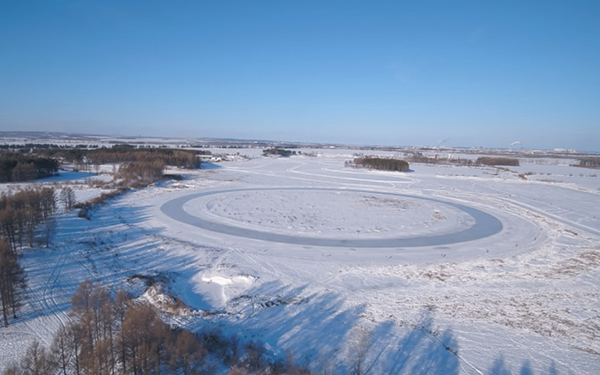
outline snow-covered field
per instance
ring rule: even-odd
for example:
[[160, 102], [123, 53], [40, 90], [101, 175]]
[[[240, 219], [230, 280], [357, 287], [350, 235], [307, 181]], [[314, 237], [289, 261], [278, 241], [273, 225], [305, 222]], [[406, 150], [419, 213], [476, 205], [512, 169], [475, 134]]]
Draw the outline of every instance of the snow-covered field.
[[[600, 374], [600, 181], [595, 170], [572, 167], [558, 159], [555, 163], [521, 160], [521, 167], [509, 168], [411, 165], [412, 172], [404, 174], [343, 167], [353, 151], [319, 150], [317, 157], [263, 158], [248, 150], [235, 150], [251, 159], [218, 164], [210, 169], [185, 173], [186, 179], [131, 192], [93, 211], [91, 222], [77, 218], [76, 212], [61, 214], [52, 247], [27, 249], [22, 261], [29, 274], [29, 300], [19, 320], [0, 332], [0, 369], [19, 356], [35, 337], [49, 345], [52, 333], [66, 320], [70, 297], [83, 278], [95, 279], [114, 289], [124, 285], [141, 295], [145, 291], [140, 276], [163, 278], [170, 293], [178, 295], [192, 310], [171, 319], [192, 330], [209, 325], [267, 343], [275, 356], [285, 356], [290, 349], [295, 357], [320, 369], [342, 374], [366, 341], [366, 366], [370, 374]], [[501, 229], [481, 239], [466, 238], [432, 245], [402, 245], [403, 238], [453, 235], [473, 227], [478, 220], [469, 209], [487, 214], [501, 223]], [[166, 207], [178, 205], [185, 218], [166, 214]], [[86, 187], [74, 181], [75, 191], [83, 198]], [[386, 245], [398, 239], [397, 247]]]

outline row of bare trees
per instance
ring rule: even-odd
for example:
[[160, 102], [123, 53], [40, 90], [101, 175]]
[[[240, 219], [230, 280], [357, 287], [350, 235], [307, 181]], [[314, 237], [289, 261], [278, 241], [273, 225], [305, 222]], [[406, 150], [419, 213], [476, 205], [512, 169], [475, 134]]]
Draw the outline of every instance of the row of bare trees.
[[[22, 247], [25, 242], [30, 246], [34, 246], [35, 230], [38, 225], [42, 223], [48, 224], [52, 220], [57, 208], [57, 204], [55, 190], [49, 187], [31, 188], [19, 191], [13, 194], [9, 193], [3, 193], [0, 196], [0, 236], [7, 240], [12, 248]], [[46, 244], [48, 244], [50, 232], [49, 229], [46, 234]]]
[[70, 313], [70, 323], [57, 330], [49, 350], [36, 341], [30, 346], [20, 363], [9, 366], [3, 373], [13, 375], [36, 374], [53, 375], [51, 374], [100, 375], [129, 374], [140, 375], [168, 373], [198, 374], [206, 365], [203, 361], [206, 353], [198, 339], [191, 332], [183, 330], [172, 330], [169, 325], [163, 322], [153, 307], [146, 303], [133, 301], [125, 291], [120, 290], [113, 300], [106, 289], [90, 281], [84, 281], [72, 298], [72, 309]]
[[119, 175], [130, 183], [136, 183], [144, 185], [156, 182], [163, 178], [165, 165], [163, 161], [159, 160], [152, 161], [143, 161], [127, 163], [122, 164], [119, 170]]
[[91, 281], [84, 281], [73, 296], [69, 323], [57, 331], [48, 350], [37, 341], [31, 345], [20, 362], [12, 364], [4, 371], [4, 375], [42, 374], [47, 375], [104, 375], [127, 374], [140, 375], [177, 374], [190, 375], [215, 373], [218, 368], [230, 368], [232, 374], [307, 374], [309, 373], [289, 362], [274, 362], [266, 359], [264, 346], [255, 342], [242, 346], [239, 341], [213, 331], [196, 334], [184, 329], [174, 328], [165, 323], [150, 303], [132, 299], [128, 293], [121, 289], [113, 299], [105, 288]]
[[19, 263], [19, 256], [16, 249], [26, 243], [30, 246], [34, 245], [36, 227], [43, 223], [46, 247], [49, 243], [54, 221], [57, 205], [55, 192], [53, 188], [44, 187], [42, 188], [32, 188], [19, 191], [15, 193], [1, 193], [0, 198], [0, 307], [2, 311], [3, 326], [8, 326], [10, 317], [17, 318], [17, 312], [21, 306], [26, 286], [26, 277], [25, 272]]
[[580, 158], [579, 161], [579, 166], [586, 167], [596, 168], [600, 168], [600, 157], [588, 157], [584, 158]]
[[0, 237], [0, 308], [2, 312], [2, 319], [4, 328], [9, 325], [9, 317], [17, 318], [17, 312], [21, 306], [23, 297], [26, 287], [26, 280], [25, 273], [18, 261], [18, 254], [13, 250], [8, 242]]
[[45, 224], [44, 231], [46, 245], [48, 246], [53, 226], [57, 203], [54, 188], [42, 187], [44, 188], [32, 188], [19, 191], [15, 193], [1, 193], [0, 198], [0, 303], [3, 325], [8, 326], [10, 317], [17, 318], [17, 312], [21, 306], [26, 286], [26, 277], [24, 269], [19, 265], [19, 256], [16, 249], [26, 243], [30, 246], [34, 245], [36, 227], [40, 224]]
[[[9, 193], [3, 193], [0, 196], [0, 236], [7, 240], [13, 248], [22, 247], [25, 242], [30, 246], [34, 246], [35, 230], [38, 225], [42, 223], [47, 223], [52, 220], [57, 208], [57, 204], [55, 190], [49, 187], [31, 188], [19, 191], [13, 194]], [[46, 235], [46, 244], [49, 241], [50, 231]]]

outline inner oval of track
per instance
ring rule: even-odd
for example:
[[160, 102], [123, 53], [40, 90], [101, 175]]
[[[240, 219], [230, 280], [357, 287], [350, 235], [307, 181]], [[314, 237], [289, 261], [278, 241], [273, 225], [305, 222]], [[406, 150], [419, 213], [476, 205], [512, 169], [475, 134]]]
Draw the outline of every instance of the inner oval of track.
[[[457, 203], [431, 198], [395, 193], [350, 189], [316, 188], [251, 188], [247, 189], [235, 189], [214, 191], [192, 194], [176, 198], [161, 205], [161, 211], [171, 219], [206, 230], [227, 235], [263, 241], [283, 243], [297, 245], [330, 247], [365, 248], [423, 247], [456, 244], [485, 238], [498, 233], [503, 229], [502, 222], [492, 215], [477, 209]], [[471, 227], [457, 232], [434, 235], [407, 236], [379, 239], [344, 239], [320, 238], [288, 235], [261, 231], [219, 223], [191, 215], [183, 209], [184, 204], [191, 200], [212, 195], [256, 191], [287, 191], [285, 190], [324, 191], [339, 191], [374, 194], [424, 200], [453, 207], [462, 211], [471, 216], [476, 221]]]

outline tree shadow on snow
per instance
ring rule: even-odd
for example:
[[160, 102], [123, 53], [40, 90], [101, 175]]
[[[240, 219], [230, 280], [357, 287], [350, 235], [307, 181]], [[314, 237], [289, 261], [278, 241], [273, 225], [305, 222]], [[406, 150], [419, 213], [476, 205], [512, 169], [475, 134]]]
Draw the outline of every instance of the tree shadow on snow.
[[202, 170], [211, 170], [222, 169], [223, 167], [221, 165], [217, 164], [211, 162], [203, 161], [200, 168]]
[[495, 360], [487, 374], [490, 375], [511, 375], [515, 374], [522, 375], [560, 375], [558, 370], [554, 361], [551, 362], [547, 370], [536, 373], [532, 368], [530, 360], [525, 360], [522, 364], [518, 372], [514, 372], [509, 369], [502, 355]]
[[374, 353], [373, 363], [369, 366], [370, 373], [409, 374], [423, 375], [428, 374], [440, 374], [455, 375], [459, 373], [460, 365], [458, 354], [458, 342], [451, 330], [436, 332], [433, 325], [434, 319], [428, 311], [422, 317], [418, 323], [409, 328], [409, 332], [398, 341], [398, 334], [400, 329], [390, 322], [383, 323], [376, 327], [373, 333], [381, 342], [379, 346], [383, 348], [380, 353]]
[[[219, 326], [224, 332], [236, 332], [244, 341], [259, 340], [275, 350], [274, 356], [283, 356], [288, 349], [296, 353], [298, 362], [306, 364], [318, 373], [345, 374], [352, 373], [361, 352], [365, 354], [362, 366], [363, 374], [405, 374], [418, 375], [435, 374], [458, 375], [461, 367], [458, 342], [452, 330], [435, 331], [433, 316], [426, 312], [419, 322], [410, 327], [406, 335], [400, 336], [400, 331], [405, 331], [406, 327], [399, 327], [392, 322], [385, 322], [372, 327], [367, 341], [357, 343], [357, 333], [365, 322], [364, 317], [366, 306], [362, 305], [348, 307], [343, 298], [334, 292], [316, 293], [298, 299], [306, 287], [291, 288], [273, 280], [247, 291], [248, 297], [253, 297], [253, 302], [239, 312], [239, 316], [233, 322], [229, 317], [205, 320], [190, 328], [198, 331], [205, 327]], [[278, 296], [271, 300], [263, 300], [260, 296]]]
[[[333, 292], [318, 293], [302, 295], [307, 286], [293, 287], [285, 285], [278, 281], [270, 281], [247, 290], [234, 321], [228, 316], [218, 316], [198, 322], [189, 328], [195, 331], [217, 327], [226, 335], [235, 333], [244, 342], [256, 340], [273, 350], [272, 356], [284, 358], [289, 351], [298, 355], [297, 362], [314, 365], [316, 363], [336, 364], [340, 368], [334, 373], [345, 373], [334, 359], [340, 357], [339, 344], [348, 339], [351, 330], [359, 321], [365, 310], [363, 305], [346, 307], [343, 299]], [[231, 301], [228, 307], [230, 313], [236, 301]], [[270, 322], [266, 328], [265, 322]]]
[[[560, 375], [553, 360], [545, 369], [535, 370], [529, 360], [524, 360], [520, 367], [511, 371], [502, 356], [498, 357], [487, 372], [475, 368], [469, 363], [461, 359], [461, 355], [457, 338], [451, 329], [439, 331], [434, 324], [435, 319], [431, 312], [425, 311], [417, 323], [410, 326], [408, 333], [398, 340], [399, 332], [402, 328], [396, 326], [391, 322], [386, 322], [378, 325], [373, 331], [373, 336], [377, 338], [378, 345], [372, 345], [381, 349], [376, 353], [371, 353], [367, 361], [368, 367], [368, 373], [376, 374], [385, 373], [403, 375], [433, 375], [442, 374], [447, 375], [470, 374], [505, 375]], [[544, 364], [539, 364], [541, 368]]]

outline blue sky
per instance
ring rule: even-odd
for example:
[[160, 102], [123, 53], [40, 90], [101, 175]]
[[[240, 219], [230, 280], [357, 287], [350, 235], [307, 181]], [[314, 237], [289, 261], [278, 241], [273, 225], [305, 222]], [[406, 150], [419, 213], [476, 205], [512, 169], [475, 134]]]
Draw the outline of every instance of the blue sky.
[[128, 135], [243, 138], [383, 145], [434, 145], [444, 138], [449, 146], [506, 147], [515, 140], [527, 148], [573, 148], [600, 152], [600, 1], [483, 1], [284, 1], [156, 1], [70, 0], [38, 1], [0, 0], [0, 130], [39, 130]]

